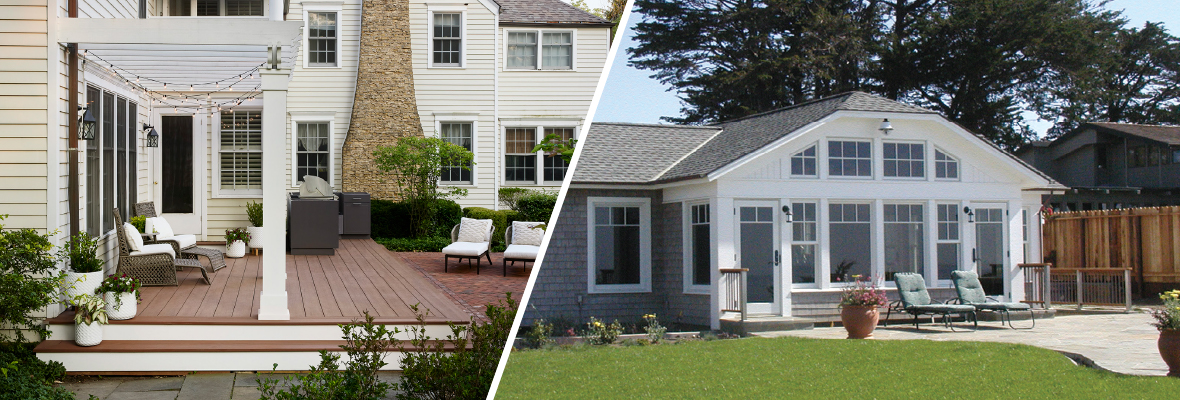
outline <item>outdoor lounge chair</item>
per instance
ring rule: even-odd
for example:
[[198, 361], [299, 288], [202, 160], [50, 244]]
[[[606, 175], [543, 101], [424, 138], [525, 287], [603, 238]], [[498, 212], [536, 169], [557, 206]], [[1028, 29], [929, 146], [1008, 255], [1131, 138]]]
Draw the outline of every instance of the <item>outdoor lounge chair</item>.
[[[490, 219], [483, 220], [463, 218], [460, 224], [455, 225], [451, 232], [452, 243], [441, 250], [444, 255], [444, 273], [448, 270], [450, 258], [467, 259], [469, 265], [471, 259], [477, 260], [476, 269], [478, 275], [482, 256], [486, 257], [491, 266], [490, 249], [494, 225]], [[472, 224], [470, 231], [465, 234], [460, 230], [464, 223]], [[480, 225], [487, 225], [485, 229]]]
[[195, 259], [177, 258], [177, 252], [174, 243], [166, 243], [144, 244], [137, 229], [129, 223], [124, 223], [119, 210], [115, 207], [113, 216], [118, 237], [120, 254], [118, 261], [116, 273], [130, 276], [138, 279], [143, 286], [176, 286], [178, 283], [176, 271], [181, 268], [200, 268], [205, 284], [211, 284], [206, 268]]
[[[206, 257], [209, 262], [211, 270], [214, 272], [226, 266], [223, 252], [219, 250], [197, 247], [195, 235], [175, 235], [167, 221], [156, 215], [154, 202], [141, 202], [134, 205], [135, 211], [138, 216], [143, 216], [149, 219], [145, 226], [145, 230], [152, 231], [157, 230], [162, 233], [149, 243], [172, 243], [182, 258], [197, 260], [200, 255]], [[159, 226], [152, 220], [157, 218], [163, 221]]]
[[[544, 235], [543, 230], [538, 236], [535, 231], [543, 223], [537, 222], [527, 222], [515, 221], [506, 229], [505, 236], [505, 241], [508, 245], [504, 252], [502, 263], [503, 265], [503, 274], [505, 277], [508, 263], [522, 262], [522, 266], [527, 269], [527, 263], [534, 263], [539, 253], [541, 241]], [[521, 234], [515, 234], [517, 228], [521, 229]], [[524, 233], [525, 228], [535, 232]]]
[[957, 314], [972, 320], [977, 328], [978, 322], [975, 317], [975, 307], [968, 305], [934, 303], [931, 298], [925, 286], [923, 275], [912, 273], [895, 273], [894, 278], [900, 299], [892, 303], [887, 310], [886, 327], [893, 311], [909, 313], [914, 316], [915, 329], [920, 329], [919, 322], [919, 316], [924, 315], [941, 315], [945, 326], [954, 331], [950, 315]]
[[[957, 300], [961, 304], [974, 306], [977, 311], [990, 311], [999, 313], [1001, 317], [1001, 323], [1006, 324], [1013, 329], [1032, 329], [1035, 325], [1035, 315], [1030, 304], [1024, 303], [1010, 303], [1000, 302], [993, 298], [986, 296], [977, 274], [972, 271], [952, 271], [952, 277], [958, 296]], [[1025, 328], [1016, 328], [1012, 323], [1010, 311], [1028, 311], [1032, 322], [1032, 326]]]

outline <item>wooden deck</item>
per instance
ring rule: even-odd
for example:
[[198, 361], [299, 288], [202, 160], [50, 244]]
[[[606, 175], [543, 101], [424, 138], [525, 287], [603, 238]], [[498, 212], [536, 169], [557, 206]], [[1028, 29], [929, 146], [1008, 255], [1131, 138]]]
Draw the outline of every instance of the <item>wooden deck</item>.
[[[201, 283], [199, 270], [190, 269], [178, 273], [179, 286], [147, 287], [141, 289], [142, 298], [136, 319], [111, 323], [147, 324], [209, 324], [232, 325], [285, 324], [338, 324], [362, 318], [365, 310], [382, 323], [414, 322], [414, 315], [409, 306], [419, 304], [421, 309], [430, 309], [429, 322], [446, 322], [467, 323], [471, 316], [421, 273], [408, 265], [399, 257], [370, 239], [343, 239], [334, 256], [287, 255], [287, 289], [291, 321], [258, 321], [257, 315], [262, 284], [261, 257], [253, 256], [227, 260], [227, 267], [210, 275], [212, 285]], [[68, 312], [54, 319], [72, 318], [72, 312]]]

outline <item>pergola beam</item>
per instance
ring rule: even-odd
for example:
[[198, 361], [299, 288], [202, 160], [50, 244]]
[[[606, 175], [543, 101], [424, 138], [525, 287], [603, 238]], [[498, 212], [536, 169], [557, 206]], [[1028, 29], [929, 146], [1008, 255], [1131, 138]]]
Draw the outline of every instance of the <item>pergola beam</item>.
[[287, 45], [302, 32], [303, 21], [275, 21], [263, 19], [212, 18], [150, 18], [146, 19], [110, 18], [58, 18], [56, 22], [57, 30], [57, 42], [62, 43], [115, 44], [165, 44], [188, 45], [269, 45], [277, 43]]

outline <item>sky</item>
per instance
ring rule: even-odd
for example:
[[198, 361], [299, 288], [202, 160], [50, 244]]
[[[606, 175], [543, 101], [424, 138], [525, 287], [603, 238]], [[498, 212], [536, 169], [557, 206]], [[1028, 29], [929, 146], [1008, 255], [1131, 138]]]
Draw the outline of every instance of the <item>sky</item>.
[[[609, 75], [593, 120], [601, 122], [625, 122], [660, 123], [659, 116], [680, 116], [681, 105], [676, 93], [668, 91], [669, 87], [649, 78], [652, 72], [640, 70], [627, 66], [627, 55], [624, 50], [637, 44], [632, 39], [633, 32], [631, 28], [640, 20], [639, 15], [631, 15], [620, 49], [609, 71]], [[1180, 34], [1180, 8], [1176, 7], [1172, 0], [1114, 0], [1106, 5], [1107, 9], [1122, 10], [1125, 18], [1129, 20], [1128, 26], [1142, 26], [1146, 21], [1161, 22], [1172, 35]], [[1053, 125], [1046, 121], [1036, 120], [1036, 114], [1026, 113], [1025, 118], [1031, 121], [1032, 127], [1042, 135]], [[605, 0], [586, 0], [593, 7], [599, 7], [594, 3], [605, 3]]]

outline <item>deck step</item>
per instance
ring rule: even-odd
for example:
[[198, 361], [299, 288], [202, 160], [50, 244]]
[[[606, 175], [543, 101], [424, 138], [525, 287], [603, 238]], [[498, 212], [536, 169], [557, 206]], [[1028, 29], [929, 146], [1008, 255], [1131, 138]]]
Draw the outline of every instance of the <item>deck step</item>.
[[814, 328], [814, 319], [797, 317], [767, 316], [750, 315], [745, 321], [741, 321], [740, 318], [723, 318], [720, 320], [721, 324], [721, 330], [732, 334], [745, 335], [756, 332], [780, 331], [789, 330], [805, 330]]

